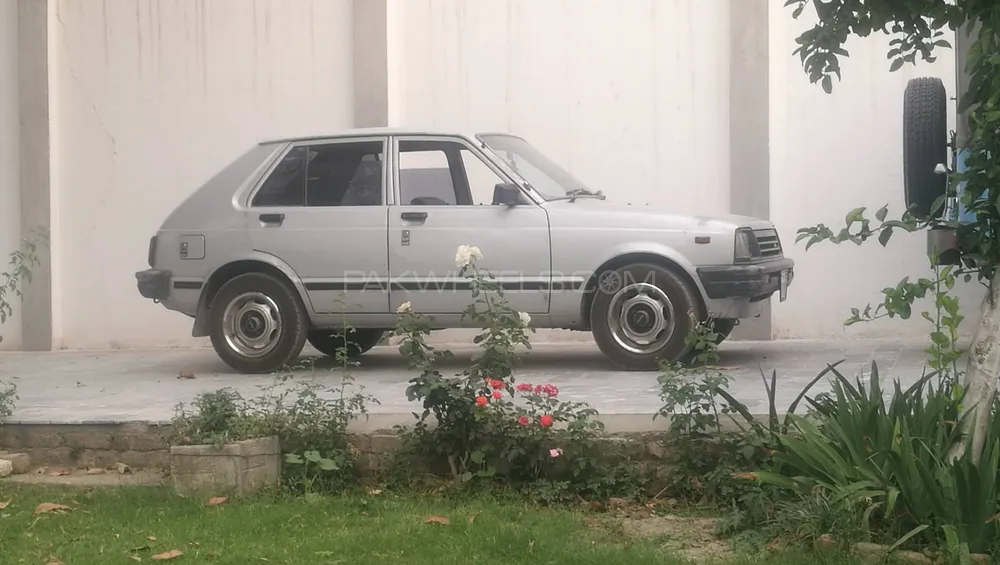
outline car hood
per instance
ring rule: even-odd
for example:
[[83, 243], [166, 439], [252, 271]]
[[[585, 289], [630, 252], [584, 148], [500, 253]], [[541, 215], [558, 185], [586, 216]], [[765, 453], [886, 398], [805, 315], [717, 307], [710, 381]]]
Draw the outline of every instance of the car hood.
[[749, 227], [755, 229], [773, 228], [773, 223], [764, 219], [741, 215], [727, 214], [694, 215], [670, 213], [644, 205], [634, 205], [611, 202], [591, 197], [581, 197], [574, 201], [564, 200], [547, 201], [543, 205], [548, 212], [553, 225], [582, 222], [605, 227], [621, 226], [623, 228], [656, 229], [729, 233], [740, 227]]

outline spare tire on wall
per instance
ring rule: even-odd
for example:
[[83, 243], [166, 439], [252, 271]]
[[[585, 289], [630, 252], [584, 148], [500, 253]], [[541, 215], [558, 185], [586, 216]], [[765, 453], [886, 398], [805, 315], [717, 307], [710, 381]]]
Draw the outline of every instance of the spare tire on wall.
[[904, 191], [906, 204], [914, 215], [922, 219], [931, 216], [931, 206], [937, 198], [944, 194], [947, 188], [946, 176], [933, 172], [938, 163], [948, 165], [947, 94], [942, 79], [926, 77], [912, 79], [908, 82], [904, 95], [903, 130]]

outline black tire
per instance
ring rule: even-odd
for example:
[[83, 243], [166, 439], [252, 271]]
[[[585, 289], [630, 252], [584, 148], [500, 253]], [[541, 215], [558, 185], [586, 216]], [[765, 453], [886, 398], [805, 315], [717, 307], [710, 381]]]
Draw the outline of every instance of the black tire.
[[932, 212], [931, 207], [935, 200], [946, 193], [946, 176], [934, 172], [935, 167], [942, 163], [948, 166], [947, 97], [946, 89], [941, 79], [924, 77], [909, 80], [904, 93], [903, 130], [904, 193], [906, 204], [917, 218], [928, 218]]
[[[601, 274], [595, 293], [590, 315], [593, 336], [600, 350], [614, 363], [628, 370], [644, 371], [657, 370], [660, 361], [683, 362], [691, 351], [684, 338], [693, 330], [689, 311], [694, 311], [697, 320], [705, 318], [698, 293], [687, 281], [670, 270], [654, 264], [641, 263], [628, 266]], [[676, 319], [673, 333], [658, 349], [644, 353], [632, 351], [621, 346], [616, 339], [608, 317], [609, 308], [615, 295], [615, 286], [608, 287], [600, 282], [605, 280], [614, 281], [616, 277], [619, 285], [634, 282], [648, 282], [663, 291], [672, 304]]]
[[[378, 345], [385, 333], [385, 330], [371, 329], [358, 329], [348, 328], [347, 347], [349, 357], [355, 357], [363, 354]], [[342, 330], [314, 330], [309, 332], [307, 339], [312, 346], [326, 356], [336, 357], [338, 350], [344, 346], [345, 342]]]
[[[254, 374], [270, 373], [277, 370], [298, 356], [305, 344], [309, 323], [305, 309], [298, 295], [289, 284], [270, 275], [261, 273], [248, 273], [233, 278], [222, 286], [213, 300], [210, 312], [210, 337], [215, 351], [226, 364], [241, 373]], [[227, 343], [224, 326], [227, 306], [246, 293], [257, 293], [270, 299], [278, 307], [277, 318], [281, 322], [277, 329], [276, 343], [270, 351], [259, 357], [250, 357], [242, 355]]]
[[731, 334], [738, 323], [738, 320], [734, 319], [714, 319], [712, 325], [712, 330], [717, 336], [714, 344], [719, 345], [725, 341]]

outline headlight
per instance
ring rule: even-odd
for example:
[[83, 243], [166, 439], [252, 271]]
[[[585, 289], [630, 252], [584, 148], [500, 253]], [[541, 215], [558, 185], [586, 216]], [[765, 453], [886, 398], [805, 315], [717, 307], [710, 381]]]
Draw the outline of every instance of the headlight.
[[752, 232], [749, 228], [741, 228], [735, 232], [734, 255], [734, 262], [749, 262], [752, 258], [752, 246], [751, 242]]

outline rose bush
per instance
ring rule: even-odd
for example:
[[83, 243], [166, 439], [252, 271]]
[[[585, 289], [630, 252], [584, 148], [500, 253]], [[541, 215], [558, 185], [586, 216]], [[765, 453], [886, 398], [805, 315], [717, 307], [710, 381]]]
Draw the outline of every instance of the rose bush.
[[432, 322], [406, 302], [397, 309], [399, 317], [395, 335], [401, 338], [400, 351], [420, 373], [411, 380], [407, 392], [409, 400], [422, 402], [423, 410], [412, 429], [402, 430], [403, 445], [399, 453], [399, 468], [408, 479], [413, 477], [414, 463], [420, 460], [432, 474], [449, 474], [457, 483], [466, 484], [476, 481], [497, 481], [522, 490], [544, 491], [546, 497], [557, 498], [569, 495], [622, 496], [640, 488], [639, 474], [600, 440], [604, 425], [596, 419], [597, 411], [584, 403], [561, 400], [559, 388], [552, 384], [517, 383], [514, 374], [518, 362], [517, 347], [529, 348], [530, 315], [512, 309], [492, 276], [476, 264], [484, 255], [476, 246], [459, 246], [455, 262], [462, 275], [471, 280], [473, 302], [463, 315], [484, 329], [474, 339], [481, 352], [467, 369], [453, 377], [444, 377], [437, 368], [438, 361], [452, 357], [450, 352], [436, 350], [425, 342]]

